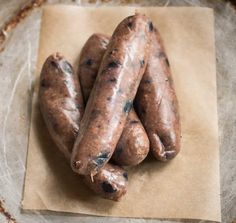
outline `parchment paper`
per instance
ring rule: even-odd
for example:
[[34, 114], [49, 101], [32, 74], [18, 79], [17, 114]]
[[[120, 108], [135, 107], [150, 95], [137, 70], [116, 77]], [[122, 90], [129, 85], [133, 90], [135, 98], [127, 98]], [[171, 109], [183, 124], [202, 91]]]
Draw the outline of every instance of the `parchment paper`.
[[[40, 210], [48, 210], [106, 216], [112, 216], [146, 218], [168, 218], [201, 219], [220, 221], [221, 217], [220, 208], [219, 161], [216, 92], [216, 82], [213, 11], [208, 8], [134, 8], [130, 7], [120, 8], [82, 8], [70, 6], [46, 6], [43, 11], [35, 90], [32, 106], [32, 118], [29, 141], [23, 204], [23, 209]], [[49, 135], [40, 114], [37, 102], [38, 78], [41, 67], [47, 56], [56, 51], [62, 52], [72, 64], [77, 67], [78, 58], [81, 48], [88, 37], [95, 32], [111, 34], [118, 23], [125, 17], [134, 13], [136, 9], [150, 16], [162, 35], [171, 66], [180, 107], [182, 130], [182, 149], [179, 155], [169, 163], [160, 163], [150, 157], [142, 164], [129, 170], [129, 183], [127, 195], [119, 202], [114, 202], [97, 197], [81, 182], [79, 177], [73, 173], [62, 155], [58, 152]]]

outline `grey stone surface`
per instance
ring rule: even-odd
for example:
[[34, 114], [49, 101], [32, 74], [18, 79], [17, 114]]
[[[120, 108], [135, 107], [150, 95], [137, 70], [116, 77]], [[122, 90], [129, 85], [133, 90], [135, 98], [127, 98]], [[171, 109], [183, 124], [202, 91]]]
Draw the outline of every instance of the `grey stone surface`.
[[[1, 101], [0, 111], [0, 200], [5, 200], [4, 205], [18, 223], [52, 223], [50, 222], [62, 223], [66, 222], [71, 223], [79, 222], [84, 223], [92, 222], [101, 223], [107, 221], [116, 223], [121, 222], [147, 223], [168, 222], [172, 221], [136, 219], [127, 219], [111, 218], [83, 216], [49, 212], [37, 212], [23, 213], [20, 208], [23, 188], [27, 150], [28, 132], [29, 128], [31, 95], [33, 84], [33, 77], [36, 61], [40, 23], [41, 9], [36, 9], [24, 20], [20, 23], [8, 37], [4, 51], [0, 53], [0, 103]], [[221, 187], [222, 222], [231, 223], [236, 217], [236, 86], [236, 12], [230, 4], [219, 1], [193, 1], [187, 0], [159, 1], [153, 0], [149, 1], [136, 0], [138, 1], [128, 1], [132, 4], [141, 5], [180, 6], [206, 6], [214, 8], [215, 12], [215, 25], [217, 68], [218, 105], [219, 123]], [[25, 0], [0, 0], [0, 27], [12, 16], [15, 11], [21, 7]], [[66, 0], [49, 0], [48, 4], [57, 3], [66, 3], [79, 5], [121, 5], [123, 1], [113, 1], [106, 3], [99, 2], [90, 4], [87, 1], [77, 0], [70, 1]], [[0, 223], [8, 222], [0, 213]], [[174, 222], [187, 222], [179, 220]]]

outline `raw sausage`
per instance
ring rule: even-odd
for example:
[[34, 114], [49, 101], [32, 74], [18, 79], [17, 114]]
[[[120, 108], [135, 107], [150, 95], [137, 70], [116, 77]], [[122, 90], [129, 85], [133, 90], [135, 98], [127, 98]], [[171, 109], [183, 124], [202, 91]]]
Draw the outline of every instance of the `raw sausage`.
[[149, 52], [150, 28], [152, 26], [149, 20], [146, 16], [139, 14], [128, 17], [121, 22], [115, 30], [102, 61], [95, 83], [87, 104], [84, 115], [81, 122], [81, 128], [73, 149], [71, 164], [73, 170], [78, 173], [84, 175], [95, 175], [97, 171], [103, 167], [108, 161], [112, 155], [123, 130], [127, 116], [132, 106], [132, 103], [145, 69]]
[[104, 198], [109, 199], [116, 201], [119, 201], [120, 199], [127, 191], [128, 176], [126, 171], [122, 168], [118, 166], [107, 163], [93, 178], [93, 179], [89, 176], [84, 176], [84, 181], [88, 186], [91, 189], [97, 194]]
[[92, 34], [86, 42], [81, 51], [79, 62], [78, 77], [80, 81], [82, 93], [83, 94], [84, 102], [87, 103], [90, 94], [92, 89], [101, 63], [109, 42], [110, 37], [108, 35], [102, 34]]
[[141, 121], [142, 122], [150, 140], [150, 147], [155, 157], [159, 160], [166, 161], [176, 156], [180, 149], [180, 122], [178, 108], [178, 104], [174, 88], [170, 70], [170, 66], [162, 43], [160, 35], [155, 28], [151, 35], [151, 47], [150, 45], [151, 52], [147, 67], [139, 87], [135, 100], [135, 108]]
[[[144, 129], [133, 108], [132, 108], [129, 113], [121, 136], [119, 140], [118, 144], [112, 156], [112, 159], [116, 164], [128, 166], [132, 165], [136, 165], [143, 161], [147, 155], [149, 151], [149, 141], [146, 133]], [[81, 88], [84, 98], [85, 103], [87, 102], [90, 93], [93, 87], [101, 61], [106, 50], [109, 42], [110, 37], [106, 35], [102, 34], [93, 34], [86, 42], [81, 52], [79, 64], [78, 75], [81, 84]]]
[[149, 140], [143, 126], [134, 110], [132, 109], [129, 114], [126, 120], [126, 123], [121, 136], [119, 140], [115, 150], [112, 156], [112, 161], [119, 165], [128, 166], [133, 166], [137, 165], [143, 161], [146, 157], [149, 151]]
[[[43, 66], [40, 77], [39, 96], [39, 103], [42, 114], [51, 136], [57, 146], [70, 163], [72, 148], [79, 130], [79, 124], [81, 117], [83, 114], [83, 102], [79, 84], [76, 76], [73, 71], [72, 66], [64, 58], [61, 54], [57, 53], [48, 57]], [[107, 163], [103, 168], [94, 178], [94, 183], [89, 176], [84, 178], [87, 178], [86, 183], [95, 193], [105, 198], [113, 200], [118, 200], [127, 192], [127, 174], [123, 169]], [[99, 189], [97, 182], [103, 182], [103, 190]], [[113, 193], [110, 192], [113, 187]]]
[[64, 58], [61, 54], [55, 53], [47, 58], [43, 66], [40, 77], [39, 98], [39, 102], [41, 111], [46, 124], [48, 128], [50, 134], [58, 148], [62, 151], [67, 158], [69, 157], [71, 152], [77, 135], [79, 130], [79, 123], [83, 114], [84, 108], [82, 96], [80, 86], [77, 78], [73, 71], [72, 66]]

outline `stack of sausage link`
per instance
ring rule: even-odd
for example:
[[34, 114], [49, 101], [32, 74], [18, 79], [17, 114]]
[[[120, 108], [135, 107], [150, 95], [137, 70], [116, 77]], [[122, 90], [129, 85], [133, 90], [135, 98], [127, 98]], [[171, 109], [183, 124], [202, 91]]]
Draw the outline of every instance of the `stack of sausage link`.
[[176, 156], [180, 148], [180, 125], [177, 100], [172, 81], [168, 61], [158, 32], [148, 17], [137, 12], [135, 15], [125, 18], [117, 27], [111, 37], [101, 34], [93, 34], [86, 42], [81, 52], [78, 75], [74, 74], [72, 67], [60, 53], [56, 53], [48, 57], [44, 64], [41, 72], [39, 94], [40, 108], [49, 131], [55, 143], [71, 164], [72, 169], [81, 176], [86, 184], [97, 194], [105, 198], [117, 201], [127, 192], [128, 174], [121, 166], [132, 166], [137, 165], [145, 159], [150, 149], [157, 160], [166, 161]]

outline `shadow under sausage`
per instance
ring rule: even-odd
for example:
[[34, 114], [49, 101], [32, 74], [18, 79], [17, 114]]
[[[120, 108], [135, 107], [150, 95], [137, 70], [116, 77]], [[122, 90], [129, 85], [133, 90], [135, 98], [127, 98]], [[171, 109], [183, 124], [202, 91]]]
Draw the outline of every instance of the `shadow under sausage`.
[[129, 178], [129, 179], [130, 184], [132, 180], [137, 180], [137, 177], [144, 177], [148, 179], [153, 177], [151, 176], [156, 176], [157, 173], [160, 173], [166, 169], [172, 161], [164, 162], [157, 160], [153, 155], [151, 151], [150, 150], [147, 156], [139, 165], [135, 166], [126, 167], [127, 172], [128, 170]]

